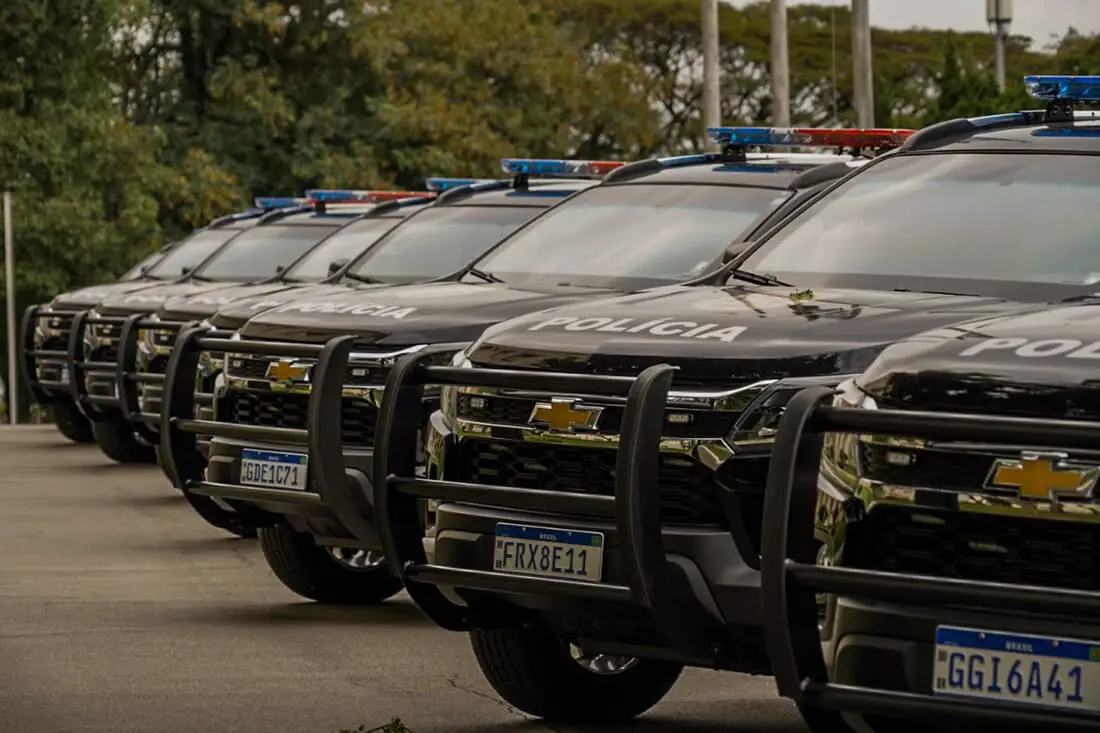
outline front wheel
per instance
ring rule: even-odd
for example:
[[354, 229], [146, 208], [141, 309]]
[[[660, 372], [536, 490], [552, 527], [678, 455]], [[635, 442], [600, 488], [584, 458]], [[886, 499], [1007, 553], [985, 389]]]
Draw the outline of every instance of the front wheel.
[[71, 399], [59, 398], [49, 407], [55, 425], [62, 436], [73, 442], [86, 444], [96, 442], [91, 423], [80, 411]]
[[260, 544], [265, 559], [276, 576], [286, 587], [302, 597], [323, 603], [345, 605], [371, 605], [383, 602], [400, 592], [403, 586], [400, 579], [391, 575], [384, 557], [379, 552], [353, 549], [323, 547], [316, 544], [311, 536], [285, 527], [263, 527], [259, 531]]
[[118, 463], [145, 463], [154, 464], [156, 460], [156, 453], [153, 446], [139, 439], [133, 427], [128, 420], [119, 415], [100, 421], [92, 422], [91, 426], [95, 441], [105, 455]]
[[671, 662], [585, 653], [561, 639], [544, 626], [536, 625], [526, 627], [470, 631], [470, 639], [476, 659], [488, 682], [506, 702], [528, 714], [554, 722], [591, 724], [624, 722], [641, 715], [662, 700], [682, 673], [682, 666]]

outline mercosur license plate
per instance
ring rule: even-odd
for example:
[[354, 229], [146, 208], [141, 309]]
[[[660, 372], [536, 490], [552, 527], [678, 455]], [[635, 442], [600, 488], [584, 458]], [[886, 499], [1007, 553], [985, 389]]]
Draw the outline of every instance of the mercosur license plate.
[[304, 454], [254, 449], [243, 449], [241, 455], [240, 484], [294, 490], [305, 490], [307, 486], [308, 455]]
[[494, 571], [599, 582], [602, 575], [604, 537], [603, 533], [498, 523], [495, 530]]
[[1100, 709], [1100, 642], [1040, 636], [1010, 634], [976, 629], [941, 626], [936, 630], [933, 687], [934, 694], [978, 698], [1063, 708], [1095, 710]]

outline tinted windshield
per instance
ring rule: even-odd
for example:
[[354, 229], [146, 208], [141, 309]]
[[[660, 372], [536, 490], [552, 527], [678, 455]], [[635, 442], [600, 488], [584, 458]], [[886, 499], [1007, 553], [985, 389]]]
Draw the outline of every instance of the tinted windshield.
[[1083, 285], [1100, 281], [1100, 160], [1094, 156], [997, 154], [932, 154], [886, 159], [871, 165], [783, 227], [742, 264], [746, 270], [775, 274], [788, 281], [797, 281], [797, 273], [811, 273], [1070, 284]]
[[728, 186], [639, 184], [590, 188], [550, 211], [477, 263], [477, 267], [507, 281], [534, 277], [587, 284], [600, 281], [641, 280], [675, 281], [702, 274], [750, 224], [791, 195], [786, 191]]
[[143, 268], [149, 268], [162, 257], [165, 256], [163, 252], [158, 251], [146, 256], [137, 264], [125, 273], [120, 279], [120, 281], [126, 281], [139, 279], [143, 274]]
[[148, 272], [148, 276], [160, 279], [175, 279], [181, 277], [188, 270], [193, 269], [229, 239], [241, 231], [237, 229], [216, 229], [197, 232], [176, 246]]
[[338, 230], [309, 252], [287, 271], [286, 275], [288, 279], [299, 281], [318, 281], [328, 276], [330, 263], [336, 260], [352, 260], [373, 244], [380, 236], [402, 220], [394, 217], [364, 219], [355, 221]]
[[534, 207], [471, 206], [442, 206], [426, 208], [394, 229], [375, 246], [351, 269], [351, 273], [385, 281], [400, 282], [420, 280], [443, 276], [460, 270], [543, 209]]
[[333, 226], [313, 225], [261, 225], [243, 232], [196, 272], [203, 277], [214, 280], [249, 282], [267, 279], [276, 276], [279, 267], [286, 267], [326, 236], [343, 222], [334, 221]]

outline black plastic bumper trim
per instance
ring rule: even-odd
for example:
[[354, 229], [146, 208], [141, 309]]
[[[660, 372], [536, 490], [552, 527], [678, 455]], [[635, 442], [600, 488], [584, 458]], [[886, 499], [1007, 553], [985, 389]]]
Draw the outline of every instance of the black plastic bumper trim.
[[202, 481], [192, 483], [185, 488], [194, 494], [232, 500], [257, 501], [273, 501], [283, 503], [305, 505], [323, 505], [323, 499], [315, 493], [300, 491], [264, 487], [235, 485], [217, 482]]
[[545, 595], [548, 590], [553, 590], [555, 594], [596, 600], [628, 602], [632, 600], [631, 589], [627, 586], [553, 578], [505, 574], [496, 572], [457, 568], [430, 564], [409, 564], [404, 569], [404, 576], [414, 583], [462, 587], [468, 589], [514, 594]]

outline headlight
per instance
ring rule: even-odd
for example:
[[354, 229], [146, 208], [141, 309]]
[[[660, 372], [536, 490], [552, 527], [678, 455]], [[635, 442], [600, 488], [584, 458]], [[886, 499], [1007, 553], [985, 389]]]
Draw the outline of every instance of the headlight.
[[[138, 330], [137, 335], [139, 350], [146, 355], [151, 355], [155, 353], [157, 344], [156, 341], [157, 330], [153, 328], [143, 328]], [[161, 321], [156, 314], [152, 314], [144, 320], [150, 321], [155, 323]]]
[[[859, 435], [855, 433], [838, 433], [830, 432], [823, 435], [822, 448], [822, 473], [829, 480], [821, 487], [842, 489], [842, 493], [828, 492], [841, 500], [846, 492], [849, 496], [857, 492], [861, 474], [860, 445]], [[854, 379], [848, 379], [839, 385], [832, 401], [834, 407], [857, 409], [877, 409], [877, 405], [872, 397], [861, 390], [856, 384]]]
[[[457, 418], [457, 401], [459, 390], [458, 386], [448, 385], [442, 387], [440, 396], [441, 402], [441, 409], [445, 422], [452, 426]], [[470, 368], [472, 364], [464, 348], [453, 355], [449, 365], [456, 368]]]
[[852, 375], [831, 375], [820, 377], [796, 378], [780, 380], [764, 388], [748, 407], [742, 412], [728, 438], [730, 445], [743, 447], [762, 445], [770, 445], [774, 440], [780, 420], [787, 404], [794, 395], [805, 388], [815, 386], [833, 387], [851, 379]]

